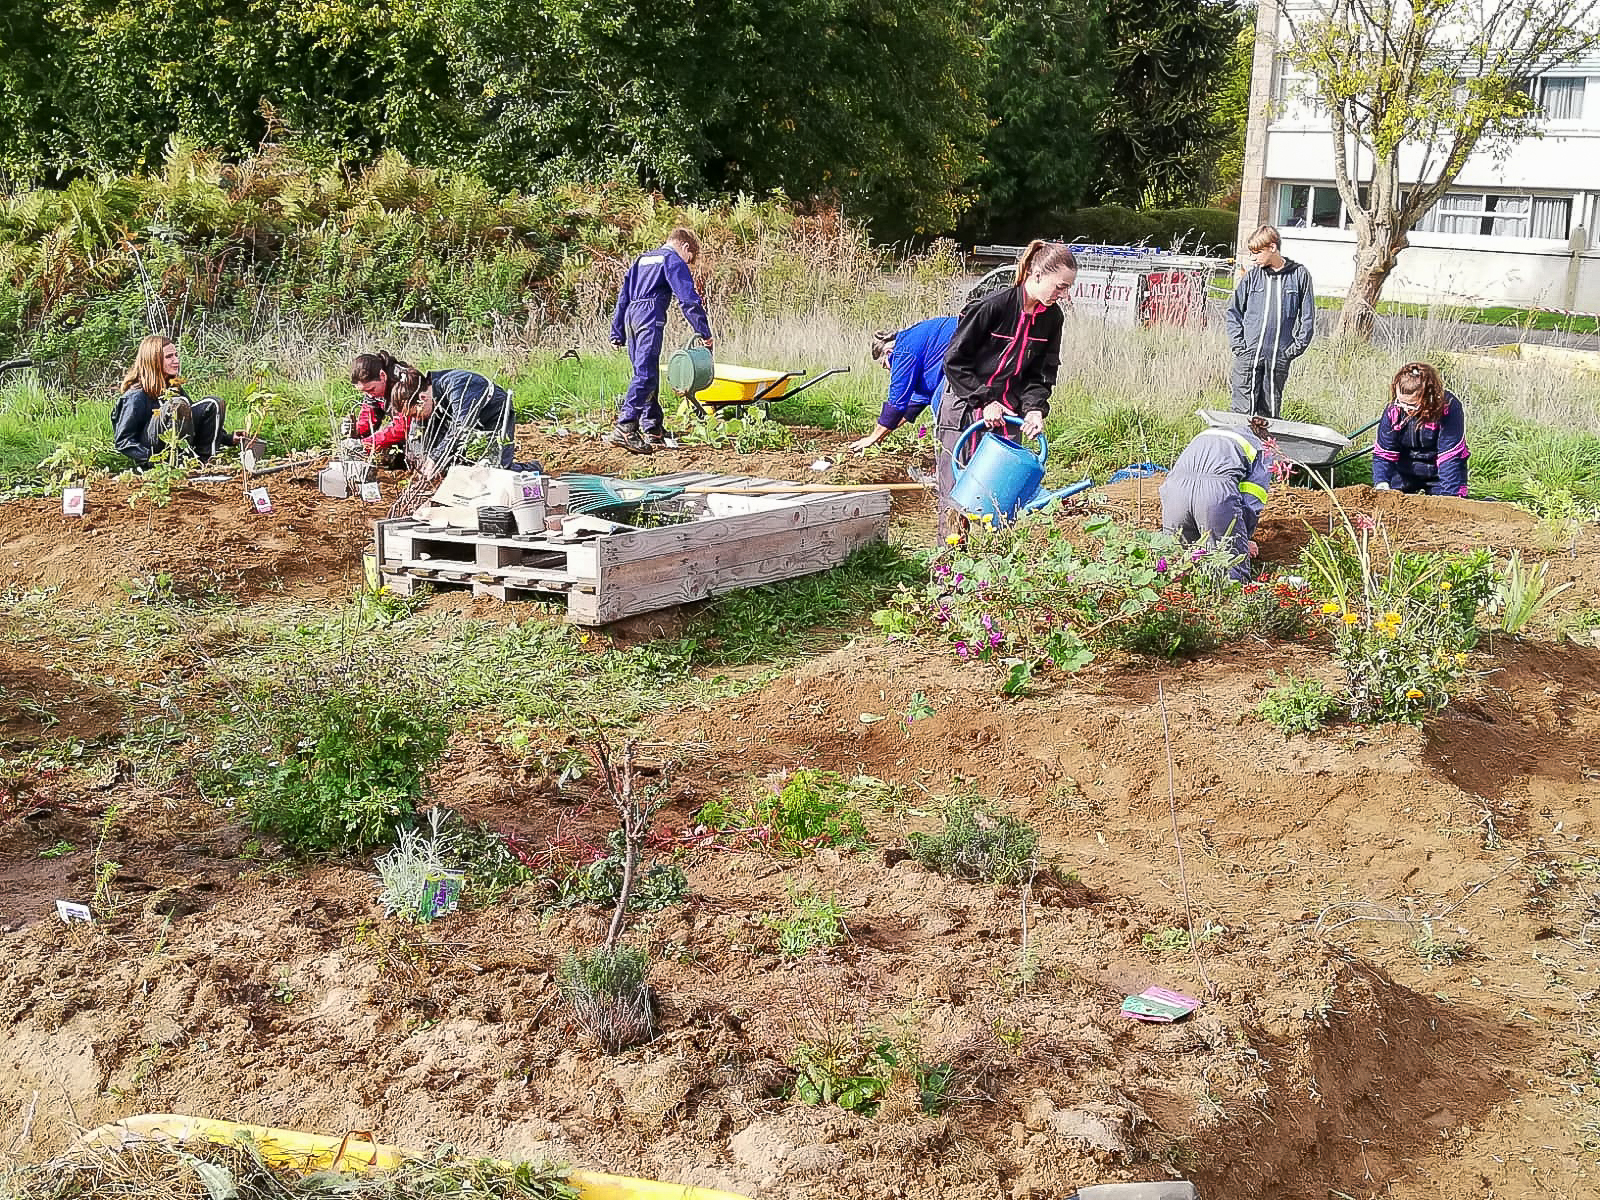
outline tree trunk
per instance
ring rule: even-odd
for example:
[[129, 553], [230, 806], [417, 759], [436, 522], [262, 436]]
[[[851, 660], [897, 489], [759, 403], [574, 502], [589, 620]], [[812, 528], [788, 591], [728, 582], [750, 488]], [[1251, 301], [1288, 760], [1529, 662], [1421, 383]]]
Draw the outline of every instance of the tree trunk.
[[1335, 339], [1370, 340], [1373, 332], [1376, 304], [1389, 275], [1396, 265], [1397, 253], [1406, 245], [1404, 237], [1392, 242], [1380, 232], [1369, 245], [1358, 241], [1355, 272], [1334, 330]]

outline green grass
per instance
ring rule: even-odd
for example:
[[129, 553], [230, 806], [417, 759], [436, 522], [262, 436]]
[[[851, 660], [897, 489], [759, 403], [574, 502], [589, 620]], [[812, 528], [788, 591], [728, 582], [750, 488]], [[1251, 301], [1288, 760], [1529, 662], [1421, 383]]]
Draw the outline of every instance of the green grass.
[[[1396, 315], [1420, 319], [1450, 320], [1463, 323], [1513, 327], [1520, 330], [1556, 331], [1575, 334], [1594, 334], [1600, 331], [1600, 317], [1587, 315], [1570, 316], [1555, 312], [1504, 305], [1458, 307], [1446, 305], [1380, 301], [1375, 308], [1380, 315]], [[1341, 296], [1321, 295], [1315, 300], [1318, 309], [1335, 311], [1342, 308], [1345, 299]]]

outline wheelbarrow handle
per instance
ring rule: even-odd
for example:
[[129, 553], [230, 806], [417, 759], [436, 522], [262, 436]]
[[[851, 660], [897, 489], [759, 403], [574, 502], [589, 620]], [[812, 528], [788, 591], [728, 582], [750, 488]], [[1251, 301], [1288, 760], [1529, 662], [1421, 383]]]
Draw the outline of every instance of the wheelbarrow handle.
[[[764, 403], [774, 390], [791, 379], [802, 377], [806, 374], [805, 370], [787, 372], [763, 386], [749, 402], [749, 404]], [[786, 396], [794, 393], [785, 393]], [[746, 407], [745, 404], [738, 407]]]
[[[786, 392], [778, 399], [788, 399], [834, 375], [848, 372], [850, 367], [844, 366], [829, 369], [814, 377], [810, 378], [800, 386]], [[790, 378], [806, 375], [805, 370], [791, 373]]]

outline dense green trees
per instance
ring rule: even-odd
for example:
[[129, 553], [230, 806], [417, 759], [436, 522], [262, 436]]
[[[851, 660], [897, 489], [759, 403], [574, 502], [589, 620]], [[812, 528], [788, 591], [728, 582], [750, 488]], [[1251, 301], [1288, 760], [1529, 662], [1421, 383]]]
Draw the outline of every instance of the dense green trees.
[[1158, 0], [1153, 9], [1118, 0], [462, 0], [7, 0], [0, 18], [0, 172], [18, 184], [153, 167], [173, 134], [237, 157], [273, 140], [329, 162], [370, 162], [387, 149], [423, 164], [464, 167], [501, 189], [543, 187], [571, 178], [628, 180], [680, 197], [740, 190], [837, 199], [886, 237], [949, 229], [972, 203], [983, 220], [1018, 222], [1100, 198], [1200, 201], [1215, 138], [1204, 102], [1238, 23], [1228, 0]]

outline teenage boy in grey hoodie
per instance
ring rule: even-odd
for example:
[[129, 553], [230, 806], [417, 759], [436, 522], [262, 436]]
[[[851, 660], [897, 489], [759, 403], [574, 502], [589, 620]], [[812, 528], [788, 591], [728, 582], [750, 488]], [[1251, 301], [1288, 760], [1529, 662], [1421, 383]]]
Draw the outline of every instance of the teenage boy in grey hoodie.
[[1232, 411], [1277, 419], [1290, 363], [1305, 351], [1314, 333], [1315, 299], [1311, 277], [1305, 266], [1283, 257], [1278, 229], [1263, 225], [1246, 242], [1254, 266], [1239, 280], [1225, 318], [1234, 360], [1230, 381]]

